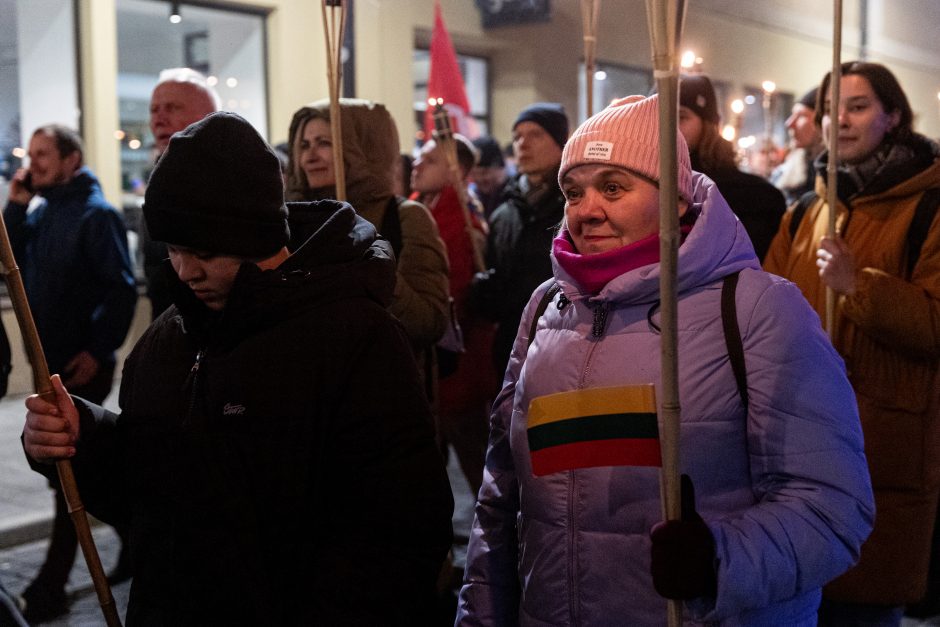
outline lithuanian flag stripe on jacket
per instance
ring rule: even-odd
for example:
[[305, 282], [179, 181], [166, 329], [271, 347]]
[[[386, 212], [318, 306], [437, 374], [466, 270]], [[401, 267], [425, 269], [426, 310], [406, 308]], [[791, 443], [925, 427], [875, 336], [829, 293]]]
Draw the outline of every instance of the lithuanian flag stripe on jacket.
[[533, 474], [539, 476], [579, 468], [607, 466], [661, 466], [654, 385], [648, 384], [602, 388], [596, 388], [553, 394], [535, 398], [531, 401], [528, 414], [527, 431]]

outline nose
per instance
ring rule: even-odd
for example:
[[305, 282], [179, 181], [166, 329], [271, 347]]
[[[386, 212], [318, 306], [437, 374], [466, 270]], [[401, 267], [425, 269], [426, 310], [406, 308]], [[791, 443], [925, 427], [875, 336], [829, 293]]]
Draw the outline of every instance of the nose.
[[792, 114], [785, 120], [785, 127], [791, 130], [795, 130], [796, 120], [796, 114]]
[[204, 277], [204, 273], [201, 263], [192, 253], [181, 252], [177, 253], [175, 266], [178, 277], [183, 282], [188, 284], [194, 281], [200, 280]]
[[605, 220], [605, 212], [598, 193], [592, 189], [588, 189], [583, 192], [584, 194], [580, 201], [575, 205], [575, 217], [581, 222], [596, 222]]

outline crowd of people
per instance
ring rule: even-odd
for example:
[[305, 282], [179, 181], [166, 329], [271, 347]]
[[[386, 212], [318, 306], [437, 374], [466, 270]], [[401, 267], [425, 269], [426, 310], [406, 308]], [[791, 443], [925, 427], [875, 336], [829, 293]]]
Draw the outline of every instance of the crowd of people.
[[[769, 181], [740, 169], [732, 144], [723, 138], [714, 86], [704, 74], [681, 76], [678, 120], [678, 330], [682, 519], [662, 520], [656, 400], [642, 390], [661, 388], [658, 95], [621, 97], [574, 129], [562, 105], [537, 101], [516, 114], [509, 156], [493, 138], [435, 135], [405, 160], [394, 120], [382, 104], [365, 100], [316, 101], [297, 110], [277, 152], [242, 117], [221, 111], [218, 98], [198, 71], [165, 70], [151, 96], [151, 127], [158, 156], [145, 191], [142, 242], [153, 321], [124, 363], [118, 415], [101, 408], [137, 301], [124, 226], [83, 161], [80, 137], [54, 124], [34, 131], [29, 166], [15, 174], [4, 214], [54, 377], [55, 399], [30, 396], [22, 442], [30, 465], [55, 483], [54, 460], [71, 458], [88, 512], [119, 529], [125, 550], [111, 580], [133, 577], [128, 625], [283, 624], [376, 625], [663, 625], [672, 599], [696, 625], [899, 625], [905, 609], [936, 594], [935, 533], [940, 472], [940, 145], [914, 131], [908, 98], [888, 67], [862, 61], [843, 64], [838, 111], [829, 104], [829, 75], [797, 102], [787, 122], [795, 149]], [[68, 612], [65, 585], [76, 544], [58, 491], [56, 524], [46, 563], [20, 598], [28, 620], [40, 622]], [[443, 603], [453, 571], [452, 493], [444, 466], [452, 451], [477, 501], [456, 608]], [[829, 207], [825, 169], [832, 152], [838, 159], [838, 207]], [[343, 162], [335, 162], [331, 118], [339, 111]], [[838, 146], [826, 144], [835, 123]]]

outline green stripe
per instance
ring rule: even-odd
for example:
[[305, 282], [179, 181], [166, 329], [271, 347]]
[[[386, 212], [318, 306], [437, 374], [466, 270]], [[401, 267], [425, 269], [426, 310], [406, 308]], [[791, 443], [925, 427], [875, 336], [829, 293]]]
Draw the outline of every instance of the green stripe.
[[624, 413], [597, 415], [576, 418], [539, 425], [528, 429], [527, 433], [530, 451], [536, 451], [553, 446], [594, 440], [658, 438], [658, 426], [656, 413]]

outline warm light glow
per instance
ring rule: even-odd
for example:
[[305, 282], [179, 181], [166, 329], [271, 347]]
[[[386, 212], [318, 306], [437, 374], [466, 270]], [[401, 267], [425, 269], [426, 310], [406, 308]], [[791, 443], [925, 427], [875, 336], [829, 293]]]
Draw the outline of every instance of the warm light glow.
[[756, 99], [753, 95], [747, 95], [744, 100], [747, 105], [751, 105], [755, 103]]
[[606, 80], [607, 76], [608, 76], [606, 72], [607, 71], [599, 70], [595, 72], [594, 77], [597, 81], [602, 81]]
[[732, 141], [735, 139], [736, 133], [734, 126], [729, 124], [724, 126], [722, 130], [721, 134], [724, 139], [728, 141]]
[[752, 135], [750, 136], [742, 137], [738, 139], [738, 146], [743, 149], [748, 149], [756, 143], [756, 137]]
[[181, 22], [181, 16], [177, 14], [171, 14], [169, 18], [170, 23], [175, 24], [177, 24]]
[[212, 75], [207, 77], [206, 81], [209, 86], [214, 86], [218, 84], [218, 79], [216, 76]]
[[121, 141], [125, 138], [126, 135], [124, 131], [119, 129], [114, 132], [114, 136], [116, 140]]
[[27, 154], [25, 149], [21, 147], [16, 147], [12, 149], [11, 153], [15, 158], [23, 159]]
[[939, 91], [937, 95], [938, 99], [940, 99], [940, 93]]
[[696, 54], [693, 50], [689, 50], [682, 54], [681, 61], [681, 66], [687, 69], [692, 68], [696, 64], [697, 58]]
[[772, 81], [767, 80], [762, 83], [762, 89], [767, 93], [773, 93], [776, 89], [776, 84]]
[[745, 106], [744, 102], [740, 99], [736, 99], [731, 102], [731, 109], [733, 113], [737, 114], [741, 114], [744, 110]]
[[226, 85], [230, 88], [232, 88], [236, 87], [238, 83], [237, 79], [233, 77], [229, 77], [226, 81]]
[[135, 138], [136, 139], [131, 139], [128, 143], [128, 147], [133, 150], [138, 150], [141, 146], [141, 142], [140, 140]]

